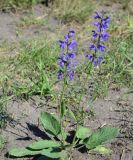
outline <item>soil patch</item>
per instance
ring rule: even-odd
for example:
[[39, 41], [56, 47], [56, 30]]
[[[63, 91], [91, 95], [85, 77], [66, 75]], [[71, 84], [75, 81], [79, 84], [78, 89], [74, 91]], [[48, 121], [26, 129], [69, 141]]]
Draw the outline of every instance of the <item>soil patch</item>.
[[[73, 156], [74, 160], [96, 160], [94, 159], [103, 160], [110, 160], [110, 158], [113, 160], [133, 160], [133, 152], [132, 154], [133, 144], [132, 115], [133, 111], [132, 109], [133, 105], [132, 98], [133, 100], [133, 95], [127, 94], [126, 95], [127, 89], [122, 89], [118, 91], [112, 90], [109, 91], [108, 96], [103, 99], [97, 99], [94, 105], [94, 111], [95, 115], [91, 120], [86, 119], [86, 126], [94, 130], [100, 127], [111, 125], [112, 126], [119, 127], [121, 130], [120, 136], [107, 145], [113, 150], [113, 154], [110, 156], [102, 156], [98, 154], [88, 154], [86, 153], [82, 154], [78, 151], [74, 151]], [[53, 108], [50, 103], [45, 100], [35, 96], [28, 101], [14, 100], [8, 105], [9, 111], [14, 117], [17, 123], [13, 126], [10, 124], [7, 125], [6, 129], [2, 131], [3, 135], [7, 138], [7, 143], [5, 148], [1, 154], [0, 159], [4, 160], [4, 154], [13, 147], [17, 146], [18, 147], [23, 147], [28, 145], [34, 140], [41, 139], [41, 138], [45, 139], [45, 134], [43, 130], [39, 124], [38, 118], [41, 111], [47, 111], [51, 113], [55, 112]]]

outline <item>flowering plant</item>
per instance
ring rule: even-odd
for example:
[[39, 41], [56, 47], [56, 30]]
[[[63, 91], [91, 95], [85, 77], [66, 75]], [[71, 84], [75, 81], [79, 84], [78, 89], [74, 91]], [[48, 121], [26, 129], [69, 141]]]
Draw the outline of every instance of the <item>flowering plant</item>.
[[[52, 139], [48, 140], [41, 140], [33, 143], [25, 148], [19, 149], [16, 148], [11, 150], [9, 153], [11, 156], [20, 157], [30, 155], [41, 155], [40, 159], [50, 158], [53, 159], [72, 160], [71, 153], [73, 149], [79, 149], [83, 147], [87, 147], [88, 151], [93, 150], [97, 151], [101, 153], [110, 153], [110, 150], [101, 145], [106, 141], [111, 139], [117, 136], [119, 131], [117, 128], [111, 127], [104, 127], [100, 128], [93, 132], [87, 127], [81, 125], [73, 111], [65, 104], [65, 100], [64, 93], [71, 81], [74, 77], [75, 68], [77, 64], [76, 61], [76, 52], [77, 42], [73, 39], [75, 35], [75, 30], [70, 30], [63, 40], [59, 40], [59, 44], [61, 51], [58, 62], [59, 66], [59, 70], [57, 76], [58, 79], [61, 80], [63, 79], [63, 85], [61, 93], [59, 99], [58, 114], [59, 116], [54, 116], [47, 112], [42, 112], [40, 118], [41, 123], [47, 135]], [[104, 17], [104, 15], [96, 12], [96, 16], [94, 18], [98, 21], [94, 24], [97, 29], [92, 31], [93, 35], [94, 43], [89, 46], [89, 52], [93, 50], [93, 54], [87, 53], [86, 54], [87, 59], [95, 66], [99, 64], [103, 59], [103, 55], [98, 56], [97, 53], [100, 52], [104, 52], [105, 50], [104, 42], [108, 40], [108, 33], [104, 31], [108, 28], [109, 22], [109, 17]], [[69, 131], [67, 131], [64, 121], [68, 114], [74, 119], [75, 123], [74, 134], [72, 140], [67, 140], [70, 135]], [[80, 99], [82, 99], [82, 95], [81, 97]]]

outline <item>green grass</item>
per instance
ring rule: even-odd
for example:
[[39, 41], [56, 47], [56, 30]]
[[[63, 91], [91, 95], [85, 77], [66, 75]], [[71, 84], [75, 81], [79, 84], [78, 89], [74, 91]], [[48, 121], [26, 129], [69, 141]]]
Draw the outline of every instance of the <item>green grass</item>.
[[[19, 54], [14, 57], [9, 59], [8, 64], [8, 73], [4, 76], [7, 76], [2, 78], [1, 79], [1, 88], [5, 88], [6, 85], [6, 90], [12, 94], [16, 96], [22, 96], [27, 97], [31, 96], [35, 94], [44, 95], [50, 95], [52, 91], [52, 87], [55, 82], [56, 73], [57, 67], [57, 58], [59, 49], [56, 43], [46, 40], [42, 39], [44, 40], [37, 40], [30, 42], [23, 43], [20, 50], [19, 49], [20, 54]], [[3, 67], [3, 72], [4, 70], [4, 65]], [[6, 77], [6, 81], [5, 80]]]
[[[115, 83], [119, 84], [128, 85], [126, 86], [133, 84], [132, 78], [133, 72], [133, 67], [132, 44], [133, 40], [132, 31], [133, 27], [132, 22], [132, 17], [128, 14], [125, 11], [124, 14], [121, 14], [120, 17], [122, 21], [121, 20], [114, 30], [113, 25], [112, 25], [110, 29], [110, 36], [111, 34], [110, 43], [109, 41], [110, 45], [108, 47], [108, 53], [107, 60], [108, 64], [105, 65], [105, 67], [109, 72], [111, 76], [112, 82]], [[114, 20], [113, 23], [111, 24], [114, 24]], [[120, 24], [121, 22], [121, 26]]]
[[[12, 95], [27, 98], [37, 94], [40, 95], [48, 96], [53, 94], [53, 87], [56, 81], [56, 76], [58, 68], [57, 63], [59, 51], [59, 48], [55, 40], [50, 41], [48, 38], [46, 40], [42, 39], [37, 39], [30, 42], [24, 42], [20, 45], [19, 54], [7, 60], [1, 60], [1, 71], [0, 69], [1, 75], [1, 88], [6, 96], [9, 92]], [[105, 61], [97, 71], [94, 80], [95, 81], [94, 86], [94, 97], [106, 96], [108, 89], [111, 84], [115, 84], [117, 86], [130, 86], [133, 84], [132, 79], [132, 75], [133, 71], [132, 68], [133, 66], [132, 48], [131, 46], [133, 38], [130, 34], [130, 27], [128, 27], [126, 37], [124, 33], [124, 35], [120, 35], [117, 37], [115, 37], [115, 33], [110, 28], [110, 32], [113, 32], [113, 36], [110, 38], [110, 42], [108, 44], [108, 48], [107, 53]], [[117, 28], [116, 33], [118, 32], [119, 28]], [[5, 67], [7, 71], [5, 74]]]
[[[59, 51], [59, 49], [54, 39], [49, 41], [48, 38], [45, 40], [41, 40], [37, 39], [30, 42], [29, 41], [22, 44], [19, 50], [19, 54], [14, 57], [10, 58], [9, 60], [1, 59], [0, 64], [1, 69], [0, 70], [1, 75], [0, 84], [1, 90], [6, 94], [9, 92], [14, 95], [18, 96], [22, 96], [27, 98], [35, 94], [44, 95], [51, 95], [53, 86], [56, 80], [57, 66], [57, 62]], [[107, 94], [108, 89], [111, 84], [115, 84], [119, 86], [125, 85], [128, 86], [132, 85], [132, 76], [133, 72], [132, 68], [133, 66], [132, 48], [131, 48], [133, 37], [132, 39], [131, 32], [133, 27], [132, 24], [132, 19], [125, 11], [123, 15], [120, 11], [119, 16], [123, 23], [122, 25], [116, 24], [114, 19], [112, 20], [110, 29], [109, 30], [111, 36], [109, 41], [106, 59], [106, 63], [101, 66], [97, 73], [95, 82], [94, 95], [98, 96]], [[88, 14], [90, 14], [93, 9], [92, 1], [80, 0], [77, 2], [76, 0], [72, 1], [60, 0], [57, 1], [55, 0], [53, 6], [53, 12], [57, 17], [63, 21], [67, 22], [75, 20], [80, 22], [88, 20]], [[21, 27], [26, 27], [32, 25], [41, 25], [45, 22], [41, 19], [37, 19], [34, 17], [24, 17], [18, 26]], [[88, 31], [90, 34], [90, 27], [88, 26], [84, 28], [82, 24], [81, 27], [79, 38], [80, 36], [82, 41]], [[11, 0], [12, 4], [16, 3], [18, 7], [20, 3], [24, 4], [31, 3], [31, 1], [19, 1], [19, 2]], [[8, 68], [6, 73], [5, 68]], [[8, 1], [2, 1], [5, 3]]]

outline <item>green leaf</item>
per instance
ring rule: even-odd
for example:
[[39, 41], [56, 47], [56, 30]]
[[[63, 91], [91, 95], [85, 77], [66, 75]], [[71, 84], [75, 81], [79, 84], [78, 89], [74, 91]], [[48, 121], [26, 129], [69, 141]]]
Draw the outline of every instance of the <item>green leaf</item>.
[[105, 127], [101, 128], [94, 132], [90, 137], [85, 139], [83, 142], [86, 146], [88, 149], [93, 149], [98, 146], [105, 142], [114, 138], [118, 135], [119, 131], [119, 129], [112, 127]]
[[60, 110], [60, 114], [62, 119], [63, 118], [65, 114], [66, 110], [65, 104], [63, 100], [61, 103]]
[[91, 134], [91, 130], [90, 129], [85, 127], [79, 126], [76, 133], [76, 137], [80, 139], [84, 139], [90, 136]]
[[41, 115], [41, 117], [40, 118], [44, 128], [45, 128], [45, 130], [51, 134], [55, 135], [56, 137], [59, 133], [60, 135], [61, 129], [61, 127], [59, 123], [55, 117], [54, 117], [50, 114], [46, 112], [42, 112]]
[[84, 144], [84, 140], [80, 140], [79, 143], [80, 144]]
[[68, 154], [66, 150], [62, 150], [60, 155], [60, 159], [63, 160], [68, 160], [69, 159]]
[[31, 148], [33, 150], [40, 150], [46, 148], [48, 148], [51, 147], [49, 148], [54, 147], [59, 147], [60, 145], [61, 144], [55, 141], [49, 140], [40, 140], [42, 141], [35, 142], [27, 147], [27, 148]]
[[20, 157], [32, 155], [37, 155], [41, 153], [40, 151], [33, 151], [26, 148], [22, 148], [18, 149], [19, 148], [13, 148], [15, 149], [11, 149], [9, 152], [9, 155], [16, 157]]
[[41, 155], [44, 155], [50, 158], [60, 158], [61, 156], [61, 152], [56, 150], [52, 148], [48, 148], [50, 149], [44, 149], [41, 151]]
[[103, 155], [108, 155], [112, 153], [112, 150], [103, 146], [99, 145], [101, 146], [98, 146], [94, 149], [90, 151], [93, 152], [97, 152]]
[[62, 130], [62, 134], [61, 132], [57, 137], [60, 139], [58, 140], [62, 140], [63, 137], [63, 140], [66, 140], [67, 136], [67, 133], [66, 132]]

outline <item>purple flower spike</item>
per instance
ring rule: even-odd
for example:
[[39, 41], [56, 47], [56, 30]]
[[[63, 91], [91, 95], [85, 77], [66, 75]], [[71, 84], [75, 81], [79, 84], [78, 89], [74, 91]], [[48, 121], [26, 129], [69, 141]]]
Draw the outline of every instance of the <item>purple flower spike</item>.
[[105, 17], [104, 13], [100, 13], [96, 12], [96, 16], [95, 14], [94, 19], [97, 21], [94, 24], [94, 25], [96, 28], [96, 30], [92, 30], [92, 35], [94, 42], [93, 40], [93, 44], [90, 45], [89, 50], [89, 51], [92, 50], [94, 51], [93, 55], [85, 54], [86, 58], [90, 61], [96, 66], [105, 58], [103, 57], [105, 56], [101, 55], [99, 57], [97, 53], [100, 51], [101, 52], [105, 52], [105, 48], [106, 48], [104, 44], [106, 40], [107, 42], [109, 35], [107, 32], [104, 31], [109, 27], [110, 19], [111, 18], [107, 16]]
[[76, 55], [76, 51], [77, 43], [75, 40], [71, 40], [71, 38], [75, 36], [75, 31], [71, 30], [70, 30], [66, 36], [64, 37], [64, 41], [60, 40], [59, 43], [61, 49], [63, 49], [63, 50], [59, 57], [59, 62], [58, 62], [60, 69], [57, 76], [58, 79], [62, 79], [65, 75], [66, 79], [68, 76], [70, 80], [72, 80], [74, 75], [74, 70], [76, 65], [76, 61], [75, 59]]

